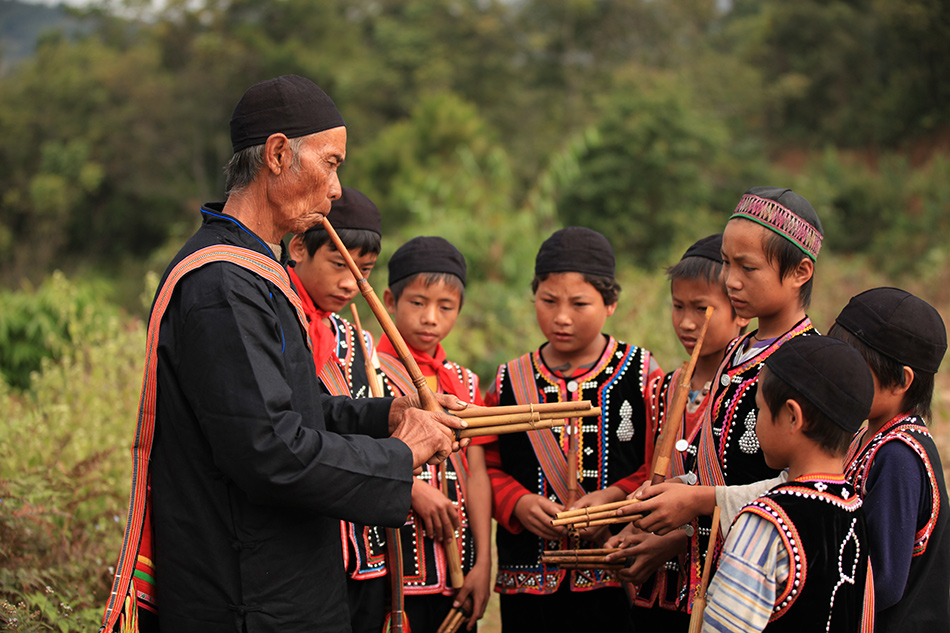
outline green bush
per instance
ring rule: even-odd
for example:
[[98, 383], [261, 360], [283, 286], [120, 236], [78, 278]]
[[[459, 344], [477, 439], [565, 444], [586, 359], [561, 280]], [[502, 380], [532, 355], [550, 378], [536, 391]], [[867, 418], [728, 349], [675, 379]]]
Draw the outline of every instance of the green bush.
[[74, 344], [83, 340], [94, 330], [101, 329], [105, 321], [117, 315], [116, 309], [103, 302], [101, 289], [91, 284], [82, 285], [69, 282], [62, 273], [56, 271], [35, 290], [26, 285], [22, 291], [13, 292], [0, 290], [0, 375], [12, 386], [20, 390], [29, 388], [31, 374], [39, 369], [44, 358], [58, 359]]
[[0, 408], [6, 413], [0, 424], [0, 629], [27, 631], [97, 631], [120, 545], [129, 488], [129, 447], [134, 433], [143, 359], [144, 328], [140, 322], [120, 320], [118, 312], [102, 305], [77, 307], [76, 297], [83, 293], [61, 276], [56, 276], [44, 295], [45, 307], [61, 338], [56, 340], [57, 358], [43, 357], [26, 390], [14, 390], [0, 382]]

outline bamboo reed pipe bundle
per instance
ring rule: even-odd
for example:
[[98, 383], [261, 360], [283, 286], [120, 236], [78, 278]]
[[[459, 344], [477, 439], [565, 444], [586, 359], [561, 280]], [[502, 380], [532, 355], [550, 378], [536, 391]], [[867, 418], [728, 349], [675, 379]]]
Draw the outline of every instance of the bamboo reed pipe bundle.
[[591, 408], [591, 400], [544, 403], [490, 407], [471, 406], [461, 411], [452, 413], [463, 418], [498, 415], [539, 412], [558, 412], [567, 413], [584, 410]]
[[703, 613], [706, 606], [707, 592], [711, 571], [711, 565], [715, 550], [719, 527], [721, 508], [717, 505], [714, 510], [709, 542], [707, 548], [706, 558], [704, 564], [700, 586], [694, 599], [688, 631], [688, 633], [700, 633], [702, 627]]
[[[418, 394], [422, 409], [432, 412], [442, 410], [404, 339], [372, 287], [362, 273], [326, 216], [322, 215], [320, 220], [329, 237], [354, 277], [361, 292], [377, 320], [392, 343], [399, 358], [409, 374]], [[449, 544], [444, 548], [452, 587], [461, 588], [465, 581], [457, 545]]]
[[[553, 411], [551, 412], [531, 412], [507, 414], [488, 415], [464, 418], [469, 428], [474, 428], [506, 424], [527, 423], [544, 420], [562, 420], [566, 417], [564, 412]], [[592, 407], [585, 410], [568, 412], [571, 418], [592, 417], [600, 415], [601, 407]]]
[[468, 428], [460, 430], [457, 434], [460, 439], [484, 436], [507, 434], [519, 432], [532, 431], [544, 428], [551, 428], [563, 426], [567, 423], [564, 419], [559, 419], [555, 420], [543, 420], [536, 422], [531, 422], [511, 424], [504, 424], [474, 428]]
[[636, 499], [628, 499], [615, 502], [578, 509], [559, 512], [555, 516], [556, 519], [560, 519], [579, 516], [586, 516], [590, 514], [614, 510], [641, 502]]
[[542, 552], [542, 556], [573, 555], [577, 554], [582, 555], [594, 555], [605, 556], [620, 551], [624, 548], [592, 548], [588, 549], [564, 550], [545, 550]]
[[436, 633], [456, 633], [464, 622], [465, 618], [471, 614], [474, 605], [469, 597], [461, 607], [452, 607], [449, 611], [446, 617], [440, 625]]
[[638, 520], [644, 516], [641, 514], [635, 514], [633, 515], [611, 516], [604, 518], [589, 520], [581, 516], [580, 520], [566, 525], [573, 529], [583, 529], [589, 527], [627, 523]]

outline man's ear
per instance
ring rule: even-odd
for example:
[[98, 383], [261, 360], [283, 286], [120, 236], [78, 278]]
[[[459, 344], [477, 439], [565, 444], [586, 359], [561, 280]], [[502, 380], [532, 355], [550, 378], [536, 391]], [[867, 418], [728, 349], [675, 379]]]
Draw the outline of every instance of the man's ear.
[[275, 175], [280, 175], [282, 171], [290, 165], [292, 157], [292, 152], [289, 139], [282, 133], [276, 133], [269, 136], [266, 141], [264, 147], [263, 161], [267, 168]]

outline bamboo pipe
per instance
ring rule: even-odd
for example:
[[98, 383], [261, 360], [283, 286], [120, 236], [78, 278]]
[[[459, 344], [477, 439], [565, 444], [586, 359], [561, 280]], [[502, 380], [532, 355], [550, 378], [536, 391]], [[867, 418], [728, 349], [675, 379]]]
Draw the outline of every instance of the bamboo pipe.
[[463, 410], [453, 413], [458, 416], [466, 419], [484, 416], [505, 415], [524, 413], [539, 413], [554, 412], [567, 413], [575, 411], [583, 411], [591, 408], [591, 401], [587, 400], [580, 401], [543, 403], [519, 405], [512, 405], [493, 407], [470, 406]]
[[572, 510], [563, 511], [556, 514], [554, 518], [559, 519], [580, 516], [586, 516], [590, 514], [595, 513], [618, 509], [624, 507], [638, 503], [640, 503], [640, 500], [634, 499], [628, 499], [610, 503]]
[[[552, 412], [537, 412], [531, 413], [527, 412], [508, 414], [486, 415], [466, 418], [468, 428], [476, 428], [488, 426], [496, 426], [504, 424], [527, 423], [544, 420], [561, 420], [565, 418], [564, 412], [550, 411]], [[593, 407], [583, 411], [571, 411], [571, 415], [575, 417], [592, 417], [600, 415], [601, 411], [600, 407]]]
[[[403, 585], [403, 572], [401, 564], [401, 534], [399, 528], [385, 528], [387, 543], [387, 561], [390, 578], [391, 600], [389, 628], [389, 633], [403, 633], [405, 609]], [[383, 397], [383, 388], [367, 347], [364, 351], [364, 365], [372, 397]], [[350, 303], [351, 311], [361, 348], [364, 344], [364, 338], [358, 311], [355, 304]]]
[[715, 547], [718, 534], [720, 518], [720, 507], [716, 505], [713, 515], [713, 521], [710, 532], [710, 539], [707, 548], [706, 557], [702, 574], [701, 583], [694, 600], [689, 624], [688, 633], [700, 633], [702, 627], [703, 613], [706, 607], [707, 591], [710, 578], [712, 560], [715, 552]]
[[665, 418], [665, 423], [656, 444], [656, 449], [652, 472], [652, 484], [662, 483], [666, 478], [669, 471], [672, 452], [681, 428], [689, 392], [690, 383], [714, 309], [712, 305], [706, 307], [704, 322], [689, 361], [681, 376], [675, 389], [671, 407]]
[[[326, 216], [322, 215], [320, 220], [329, 237], [354, 276], [361, 292], [384, 331], [392, 343], [400, 360], [406, 368], [418, 393], [422, 409], [433, 412], [442, 410], [403, 338], [374, 290], [362, 273]], [[461, 588], [465, 581], [456, 539], [452, 538], [453, 542], [444, 546], [452, 588]]]
[[460, 439], [493, 435], [498, 435], [537, 430], [545, 428], [550, 428], [562, 426], [566, 423], [563, 419], [557, 419], [555, 420], [544, 420], [537, 422], [531, 422], [512, 424], [504, 424], [474, 428], [469, 428], [461, 430], [458, 435]]
[[567, 422], [568, 442], [567, 465], [566, 483], [568, 488], [565, 504], [569, 507], [575, 504], [580, 497], [578, 473], [578, 463], [579, 441], [578, 435], [579, 429], [578, 417], [571, 417]]

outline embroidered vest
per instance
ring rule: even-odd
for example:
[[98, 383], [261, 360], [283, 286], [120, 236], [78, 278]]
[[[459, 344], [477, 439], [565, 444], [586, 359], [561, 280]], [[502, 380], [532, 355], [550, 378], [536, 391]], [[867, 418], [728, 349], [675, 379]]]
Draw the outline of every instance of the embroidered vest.
[[744, 508], [740, 513], [753, 513], [772, 523], [778, 530], [789, 559], [789, 575], [784, 584], [777, 588], [776, 604], [765, 631], [797, 633], [810, 630], [871, 633], [873, 629], [873, 584], [869, 585], [869, 543], [860, 498], [849, 484], [836, 477], [810, 476], [777, 486]]
[[[603, 353], [593, 367], [580, 375], [566, 379], [551, 372], [542, 361], [538, 349], [527, 356], [528, 363], [518, 359], [500, 367], [493, 388], [498, 397], [498, 405], [529, 404], [528, 394], [520, 393], [517, 385], [532, 385], [536, 392], [536, 401], [541, 403], [587, 400], [604, 410], [598, 418], [582, 418], [578, 438], [578, 476], [582, 487], [589, 491], [601, 489], [637, 470], [644, 460], [647, 410], [645, 402], [653, 381], [659, 381], [662, 376], [649, 351], [609, 337]], [[498, 552], [498, 572], [496, 578], [496, 591], [503, 593], [524, 593], [547, 594], [555, 592], [568, 575], [566, 571], [543, 564], [540, 559], [542, 551], [569, 548], [568, 541], [544, 541], [526, 529], [517, 535], [499, 527], [496, 533]], [[558, 498], [557, 490], [550, 481], [526, 433], [499, 435], [499, 453], [504, 470], [531, 492], [550, 498]], [[569, 580], [572, 589], [583, 590], [619, 585], [615, 578], [599, 570], [570, 571]], [[555, 428], [554, 435], [562, 455], [568, 455], [568, 435]], [[531, 376], [511, 374], [531, 371]]]
[[863, 498], [867, 492], [867, 479], [878, 451], [888, 442], [897, 441], [906, 444], [920, 459], [925, 471], [927, 488], [922, 502], [927, 505], [918, 513], [926, 518], [917, 526], [910, 568], [902, 597], [897, 604], [878, 612], [877, 625], [880, 631], [904, 630], [950, 631], [950, 542], [947, 531], [947, 516], [948, 500], [941, 461], [934, 440], [921, 418], [908, 414], [898, 416], [884, 425], [862, 450], [861, 445], [868, 430], [858, 433], [852, 443], [849, 451], [845, 473], [849, 481]]

